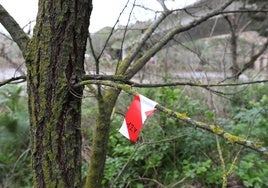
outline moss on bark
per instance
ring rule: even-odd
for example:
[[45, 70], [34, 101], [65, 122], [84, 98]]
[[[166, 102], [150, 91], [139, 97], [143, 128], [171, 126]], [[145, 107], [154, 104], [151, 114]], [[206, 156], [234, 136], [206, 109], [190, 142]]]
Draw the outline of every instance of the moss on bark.
[[98, 101], [98, 113], [97, 126], [96, 124], [94, 135], [90, 160], [90, 166], [89, 166], [87, 178], [86, 183], [86, 188], [97, 188], [101, 187], [101, 182], [103, 178], [104, 169], [106, 157], [106, 153], [109, 136], [109, 132], [111, 121], [111, 115], [120, 91], [112, 88], [105, 94], [105, 96], [99, 98]]
[[90, 1], [79, 0], [75, 1], [68, 0], [64, 1], [58, 0], [40, 0], [36, 27], [34, 30], [34, 35], [27, 47], [25, 57], [27, 64], [27, 83], [29, 99], [29, 105], [31, 129], [31, 143], [32, 165], [34, 173], [34, 187], [81, 187], [81, 132], [80, 128], [81, 124], [81, 99], [83, 88], [72, 89], [72, 85], [80, 80], [84, 73], [83, 64], [88, 31], [89, 19], [92, 7]]

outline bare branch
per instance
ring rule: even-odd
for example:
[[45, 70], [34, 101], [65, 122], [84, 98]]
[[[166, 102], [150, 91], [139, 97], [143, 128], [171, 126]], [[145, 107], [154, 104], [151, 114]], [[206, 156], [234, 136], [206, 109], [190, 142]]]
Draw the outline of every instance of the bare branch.
[[151, 36], [153, 33], [167, 16], [172, 12], [170, 11], [171, 12], [166, 12], [161, 14], [159, 18], [148, 28], [140, 39], [133, 47], [127, 55], [127, 57], [126, 57], [118, 68], [117, 76], [119, 74], [122, 74], [127, 70], [131, 63], [135, 58], [142, 48], [146, 42]]
[[164, 11], [169, 11], [165, 4], [165, 0], [157, 0], [157, 1], [162, 7]]
[[268, 40], [267, 40], [260, 50], [259, 51], [259, 52], [252, 56], [250, 60], [245, 64], [244, 65], [242, 69], [237, 73], [238, 77], [240, 75], [246, 70], [253, 65], [256, 60], [265, 52], [268, 47]]
[[120, 18], [124, 11], [127, 7], [128, 3], [129, 5], [129, 0], [128, 0], [122, 11], [120, 13], [118, 17], [116, 22], [111, 30], [109, 35], [108, 38], [107, 38], [103, 48], [101, 52], [98, 56], [98, 59], [101, 57], [110, 39], [114, 32], [115, 27], [119, 21]]
[[136, 7], [138, 7], [147, 11], [148, 11], [152, 12], [156, 14], [161, 12], [162, 11], [157, 11], [153, 9], [152, 9], [149, 7], [143, 6], [145, 5], [136, 4]]
[[179, 24], [174, 26], [170, 31], [161, 38], [159, 39], [157, 43], [153, 46], [140, 58], [133, 64], [127, 70], [125, 75], [126, 75], [128, 79], [133, 77], [146, 63], [151, 57], [152, 57], [166, 45], [174, 36], [178, 34], [189, 30], [190, 29], [195, 27], [209, 19], [220, 14], [222, 14], [223, 10], [229, 6], [235, 0], [229, 0], [229, 1], [219, 8], [207, 14], [199, 19], [197, 19], [191, 22], [187, 25], [183, 27]]
[[16, 72], [18, 72], [22, 75], [25, 75], [25, 71], [23, 71], [22, 66], [23, 62], [24, 63], [23, 61], [19, 64], [12, 60], [13, 59], [9, 57], [7, 52], [6, 51], [6, 46], [4, 42], [0, 48], [0, 57], [1, 57], [7, 61], [8, 63], [9, 64], [16, 69]]
[[198, 82], [177, 82], [163, 83], [149, 84], [139, 83], [128, 80], [123, 76], [105, 75], [87, 75], [83, 77], [83, 81], [78, 84], [77, 86], [80, 86], [90, 84], [92, 80], [98, 81], [97, 80], [107, 81], [111, 81], [118, 82], [130, 85], [131, 87], [142, 88], [150, 88], [163, 87], [182, 86], [186, 86], [201, 87], [205, 88], [212, 87], [225, 87], [229, 86], [233, 87], [237, 86], [248, 85], [263, 83], [267, 83], [268, 81], [268, 80], [260, 80], [245, 82], [228, 83], [224, 84], [222, 82], [220, 83], [211, 83], [207, 84]]
[[[131, 16], [134, 10], [134, 8], [136, 5], [135, 6], [136, 1], [134, 1], [134, 3], [128, 17], [128, 20], [124, 30], [123, 37], [121, 43], [121, 48], [120, 46], [121, 52], [120, 56], [121, 54], [121, 58], [122, 60], [123, 50], [123, 45], [125, 41], [126, 36], [128, 29], [128, 24], [129, 26]], [[116, 67], [116, 71], [115, 72], [119, 71], [118, 70], [119, 65], [120, 61], [119, 60]]]
[[13, 83], [14, 81], [18, 81], [16, 83], [20, 82], [19, 83], [26, 81], [26, 76], [20, 76], [18, 77], [13, 77], [9, 79], [5, 80], [1, 82], [0, 83], [0, 87], [1, 87], [7, 84]]
[[[262, 144], [251, 141], [246, 138], [244, 138], [237, 136], [231, 134], [227, 132], [220, 127], [213, 124], [208, 124], [203, 122], [197, 121], [187, 116], [187, 114], [183, 114], [178, 112], [176, 112], [163, 106], [159, 104], [157, 104], [155, 108], [169, 116], [182, 121], [186, 123], [190, 126], [192, 127], [201, 129], [224, 138], [227, 142], [232, 143], [238, 144], [250, 149], [258, 152], [268, 156], [268, 147], [264, 147]], [[130, 94], [135, 95], [138, 93], [130, 86], [126, 84], [122, 84], [114, 82], [109, 81], [95, 80], [91, 80], [91, 82], [87, 81], [84, 82], [88, 84], [90, 83], [93, 84], [100, 84], [108, 86], [122, 90]]]
[[155, 179], [148, 178], [142, 177], [141, 177], [137, 179], [132, 180], [134, 181], [138, 180], [139, 181], [150, 181], [155, 183], [156, 185], [157, 183], [157, 187], [160, 188], [164, 188], [165, 186], [161, 183]]
[[192, 119], [185, 114], [183, 114], [176, 112], [173, 111], [160, 105], [157, 105], [156, 108], [161, 111], [172, 117], [183, 121], [190, 125], [212, 133], [219, 136], [224, 138], [225, 139], [230, 143], [233, 143], [238, 144], [266, 155], [268, 156], [268, 147], [265, 147], [258, 143], [255, 143], [251, 141], [241, 137], [233, 135], [225, 131], [221, 128], [215, 125], [210, 125], [203, 122], [200, 122]]
[[[88, 38], [91, 51], [93, 57], [96, 65], [96, 74], [99, 74], [99, 59], [96, 54], [95, 51], [94, 46], [92, 40], [92, 39], [90, 32]], [[102, 51], [101, 54], [103, 51], [102, 49]]]
[[23, 52], [26, 50], [26, 46], [29, 40], [29, 38], [27, 35], [19, 25], [10, 14], [6, 11], [4, 7], [0, 4], [0, 22], [6, 29], [9, 33], [13, 39], [17, 44], [22, 52]]
[[238, 78], [238, 77], [250, 67], [251, 67], [258, 58], [265, 52], [268, 47], [268, 40], [267, 40], [260, 50], [255, 54], [256, 55], [251, 56], [250, 60], [246, 63], [244, 65], [241, 69], [237, 71], [235, 75], [232, 76], [227, 78], [228, 79]]

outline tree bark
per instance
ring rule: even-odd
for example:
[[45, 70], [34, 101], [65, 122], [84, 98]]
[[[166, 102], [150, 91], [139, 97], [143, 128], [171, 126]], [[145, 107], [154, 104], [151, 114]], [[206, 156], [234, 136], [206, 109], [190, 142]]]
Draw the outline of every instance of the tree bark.
[[25, 55], [27, 70], [27, 85], [29, 100], [28, 100], [30, 116], [31, 132], [31, 144], [32, 166], [34, 174], [34, 187], [68, 187], [72, 188], [77, 187], [82, 187], [81, 178], [81, 100], [83, 92], [83, 87], [73, 89], [72, 85], [80, 81], [84, 73], [84, 52], [85, 54], [89, 22], [92, 6], [90, 0], [64, 0], [39, 0], [39, 7], [36, 25], [34, 31], [34, 35], [28, 44]]
[[109, 132], [111, 121], [111, 116], [116, 102], [120, 92], [120, 90], [112, 88], [107, 91], [104, 96], [99, 95], [98, 98], [98, 113], [97, 124], [95, 128], [94, 136], [92, 146], [91, 154], [90, 158], [90, 162], [86, 183], [86, 188], [97, 188], [101, 187], [101, 182], [103, 178], [105, 163], [109, 136]]
[[237, 28], [237, 15], [234, 15], [230, 16], [226, 16], [225, 18], [228, 23], [228, 24], [230, 28], [231, 33], [230, 42], [231, 48], [230, 46], [231, 51], [232, 61], [232, 66], [231, 68], [232, 74], [235, 80], [237, 80], [239, 77], [238, 73], [240, 70], [237, 60], [237, 55], [238, 57], [237, 50], [237, 41], [238, 37]]
[[0, 22], [5, 28], [9, 33], [18, 46], [22, 52], [23, 53], [25, 52], [27, 43], [28, 43], [29, 39], [29, 38], [23, 30], [10, 14], [6, 11], [2, 5], [0, 3]]

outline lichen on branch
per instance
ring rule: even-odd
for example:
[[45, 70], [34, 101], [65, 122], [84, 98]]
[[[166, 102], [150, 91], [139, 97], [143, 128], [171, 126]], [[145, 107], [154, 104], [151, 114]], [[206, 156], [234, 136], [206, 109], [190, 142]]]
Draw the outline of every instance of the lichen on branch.
[[[268, 147], [263, 146], [262, 144], [256, 143], [245, 138], [238, 136], [232, 134], [227, 132], [220, 127], [216, 125], [212, 124], [208, 124], [204, 122], [197, 121], [188, 116], [187, 114], [174, 111], [174, 110], [166, 108], [160, 104], [157, 104], [155, 108], [164, 113], [168, 116], [179, 120], [185, 122], [189, 126], [204, 130], [211, 133], [219, 136], [223, 138], [229, 143], [234, 144], [238, 144], [250, 149], [258, 152], [268, 156]], [[120, 89], [121, 90], [132, 95], [136, 95], [137, 93], [134, 88], [130, 85], [106, 80], [85, 80], [87, 81], [83, 81], [79, 84], [85, 85], [86, 84], [98, 84]]]

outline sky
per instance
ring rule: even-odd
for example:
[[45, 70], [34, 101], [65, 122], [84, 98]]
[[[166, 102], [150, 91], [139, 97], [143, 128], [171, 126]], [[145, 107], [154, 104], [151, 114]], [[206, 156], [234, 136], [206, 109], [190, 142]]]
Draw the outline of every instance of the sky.
[[[113, 26], [116, 22], [120, 14], [128, 1], [128, 0], [93, 0], [93, 11], [91, 17], [89, 30], [94, 33], [95, 32], [106, 26]], [[36, 18], [38, 4], [38, 0], [0, 0], [0, 4], [7, 10], [20, 25], [21, 27], [25, 27], [26, 32], [29, 28], [29, 25], [27, 26], [28, 23], [35, 20]], [[147, 11], [145, 12], [143, 8], [135, 7], [132, 18], [132, 22], [138, 21], [143, 21], [151, 19], [156, 15], [151, 11]], [[187, 5], [195, 2], [197, 0], [167, 0], [167, 7], [170, 9], [181, 8]], [[141, 5], [150, 9], [161, 10], [160, 4], [155, 0], [136, 0], [136, 4]], [[128, 5], [125, 11], [123, 12], [119, 22], [120, 25], [123, 25], [127, 23], [129, 13], [135, 0], [129, 0], [130, 3]], [[0, 32], [5, 31], [1, 25]]]

